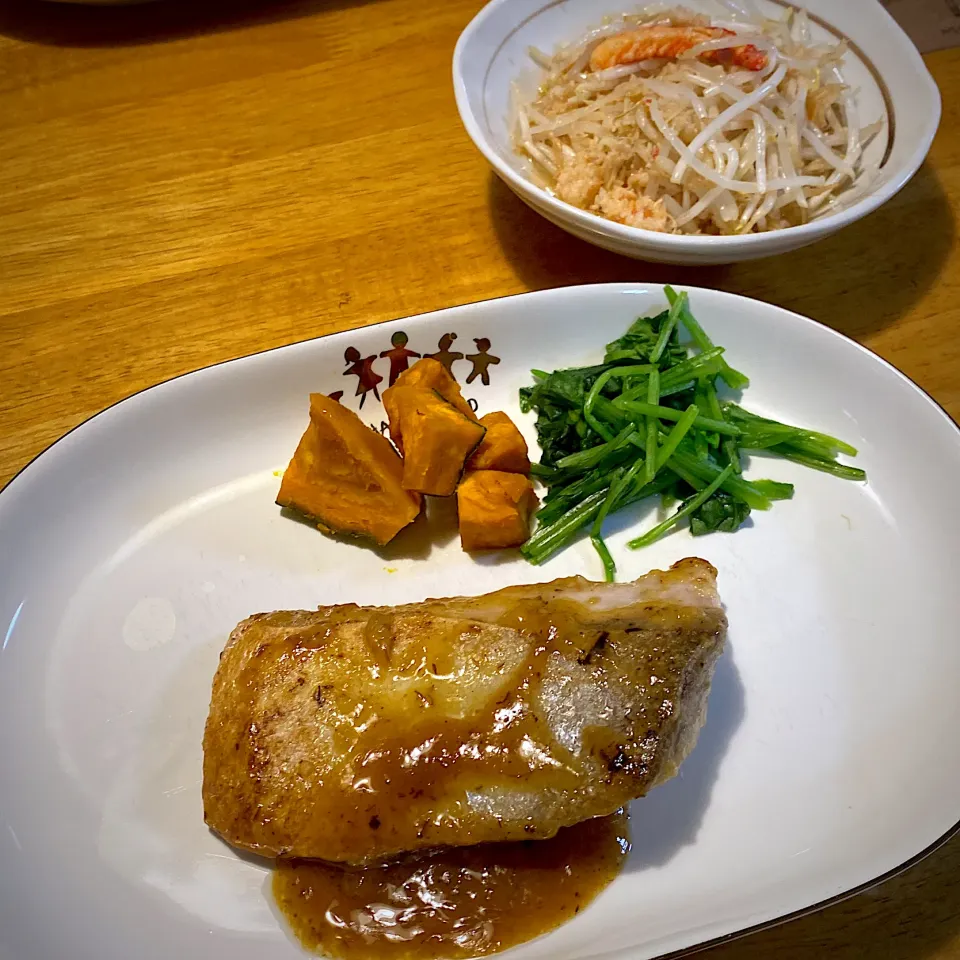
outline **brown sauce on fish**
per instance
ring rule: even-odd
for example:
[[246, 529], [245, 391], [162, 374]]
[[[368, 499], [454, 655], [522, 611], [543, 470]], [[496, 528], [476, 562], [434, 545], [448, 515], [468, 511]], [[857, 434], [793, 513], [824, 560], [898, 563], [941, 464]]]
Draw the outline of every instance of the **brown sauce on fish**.
[[257, 615], [236, 631], [218, 667], [204, 739], [203, 797], [205, 821], [229, 843], [266, 856], [319, 859], [356, 866], [385, 862], [415, 851], [481, 843], [550, 838], [559, 827], [614, 811], [673, 774], [695, 740], [715, 659], [722, 647], [725, 619], [720, 607], [691, 608], [667, 602], [626, 605], [573, 600], [531, 587], [529, 596], [505, 592], [502, 600], [452, 600], [392, 609], [328, 608]]
[[[279, 818], [265, 819], [254, 802], [240, 812], [252, 821], [258, 839], [283, 854], [298, 852], [286, 840], [296, 837], [300, 848], [323, 850], [327, 860], [354, 864], [392, 858], [400, 852], [462, 844], [464, 835], [479, 833], [485, 840], [499, 823], [504, 840], [551, 837], [559, 823], [541, 814], [502, 820], [481, 805], [522, 787], [528, 794], [575, 794], [595, 782], [598, 771], [583, 758], [603, 756], [599, 775], [613, 777], [626, 764], [617, 734], [600, 725], [583, 731], [579, 758], [561, 744], [534, 705], [552, 654], [586, 665], [624, 635], [586, 622], [580, 608], [561, 599], [546, 603], [535, 598], [510, 605], [495, 625], [425, 615], [376, 615], [338, 635], [342, 622], [350, 626], [350, 611], [339, 611], [317, 627], [295, 632], [250, 657], [239, 682], [249, 684], [254, 705], [265, 672], [294, 679], [304, 663], [318, 663], [315, 650], [323, 646], [328, 656], [321, 664], [331, 682], [290, 683], [289, 696], [277, 697], [275, 710], [257, 706], [245, 740], [251, 747], [242, 780], [257, 787], [250, 799], [259, 803], [258, 791], [279, 769], [271, 757], [275, 743], [284, 745], [286, 766], [280, 768], [292, 789]], [[503, 660], [492, 660], [475, 683], [462, 677], [470, 667], [471, 643], [489, 658], [489, 649], [499, 642]], [[323, 749], [288, 747], [290, 734], [315, 737]], [[339, 643], [352, 653], [341, 668]], [[629, 799], [629, 789], [621, 788], [618, 802]], [[633, 781], [647, 775], [646, 767], [633, 774]]]
[[304, 948], [340, 960], [456, 960], [493, 954], [542, 935], [575, 916], [617, 876], [629, 850], [628, 816], [622, 812], [564, 829], [552, 839], [452, 848], [387, 865], [353, 870], [315, 861], [279, 861], [273, 879], [274, 900]]

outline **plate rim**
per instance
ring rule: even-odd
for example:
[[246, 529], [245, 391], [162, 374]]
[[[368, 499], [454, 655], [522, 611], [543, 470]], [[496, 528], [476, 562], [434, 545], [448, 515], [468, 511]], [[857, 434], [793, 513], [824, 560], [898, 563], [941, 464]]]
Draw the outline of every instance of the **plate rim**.
[[[481, 299], [425, 312], [387, 318], [363, 325], [277, 345], [239, 356], [213, 362], [158, 381], [117, 400], [81, 421], [45, 447], [20, 468], [0, 490], [0, 518], [13, 488], [20, 490], [25, 482], [24, 477], [60, 443], [93, 421], [130, 400], [182, 379], [230, 364], [322, 341], [335, 336], [399, 321], [418, 322], [440, 314], [464, 311], [476, 306], [519, 300], [543, 300], [573, 294], [645, 292], [662, 286], [655, 283], [635, 281], [560, 286]], [[951, 827], [920, 851], [876, 877], [803, 907], [734, 931], [654, 955], [650, 960], [675, 960], [779, 926], [834, 906], [888, 881], [916, 866], [960, 833], [960, 818]], [[857, 340], [815, 319], [757, 298], [718, 289], [678, 283], [676, 289], [693, 294], [702, 293], [736, 301], [745, 301], [776, 312], [782, 319], [815, 328], [840, 342], [845, 342], [872, 361], [877, 362], [928, 403], [932, 412], [952, 429], [956, 439], [960, 441], [960, 425], [936, 399], [893, 364]], [[612, 956], [627, 956], [620, 951]]]
[[[627, 292], [664, 285], [650, 281], [612, 281], [595, 283], [562, 285], [488, 297], [422, 312], [397, 315], [347, 328], [300, 339], [201, 365], [159, 380], [126, 395], [89, 415], [42, 448], [17, 470], [0, 488], [0, 500], [15, 484], [22, 485], [22, 476], [50, 451], [80, 429], [119, 406], [144, 394], [182, 379], [227, 365], [317, 342], [346, 333], [352, 333], [400, 321], [408, 323], [485, 304], [518, 300], [547, 298], [568, 293], [594, 291]], [[760, 305], [794, 321], [820, 328], [827, 334], [848, 343], [893, 374], [907, 386], [919, 393], [956, 432], [960, 434], [960, 425], [939, 401], [891, 362], [851, 336], [813, 318], [762, 299], [716, 288], [675, 282], [672, 287], [681, 292], [709, 294]]]
[[930, 856], [960, 833], [960, 819], [952, 827], [917, 854], [878, 877], [805, 907], [733, 932], [702, 941], [690, 946], [657, 955], [650, 960], [676, 960], [765, 931], [770, 930], [837, 905], [885, 883], [906, 872]]

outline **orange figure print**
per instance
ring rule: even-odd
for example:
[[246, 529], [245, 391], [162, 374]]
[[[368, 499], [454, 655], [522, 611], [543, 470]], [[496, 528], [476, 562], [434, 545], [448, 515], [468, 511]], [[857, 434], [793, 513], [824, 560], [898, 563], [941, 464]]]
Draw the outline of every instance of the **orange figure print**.
[[362, 359], [358, 349], [349, 346], [344, 353], [344, 360], [350, 366], [343, 372], [344, 377], [353, 375], [359, 377], [355, 396], [360, 396], [359, 408], [362, 409], [367, 393], [372, 390], [376, 399], [380, 399], [377, 386], [384, 379], [372, 369], [372, 365], [377, 359], [376, 354]]
[[455, 379], [452, 369], [453, 362], [464, 358], [464, 353], [450, 350], [457, 335], [456, 333], [446, 333], [440, 339], [438, 343], [438, 352], [431, 354], [426, 354], [425, 356], [436, 360], [442, 364]]
[[473, 364], [472, 369], [465, 382], [469, 385], [479, 376], [483, 385], [490, 385], [489, 366], [499, 364], [501, 359], [488, 353], [491, 342], [486, 338], [473, 338], [477, 348], [477, 353], [465, 357]]
[[391, 338], [392, 349], [381, 352], [380, 358], [390, 358], [390, 367], [388, 385], [392, 386], [400, 375], [408, 369], [410, 357], [420, 358], [420, 354], [406, 348], [408, 337], [404, 331], [396, 331]]

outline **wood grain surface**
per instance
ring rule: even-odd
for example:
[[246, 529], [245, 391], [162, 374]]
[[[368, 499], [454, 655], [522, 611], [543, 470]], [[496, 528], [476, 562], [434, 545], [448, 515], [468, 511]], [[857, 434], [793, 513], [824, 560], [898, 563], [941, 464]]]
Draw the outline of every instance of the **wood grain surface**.
[[[389, 318], [534, 289], [585, 282], [645, 280], [700, 284], [760, 298], [814, 317], [869, 346], [921, 385], [953, 415], [960, 416], [960, 257], [955, 220], [960, 207], [960, 50], [940, 51], [926, 59], [944, 95], [944, 118], [928, 161], [902, 193], [871, 217], [808, 249], [767, 261], [719, 268], [658, 267], [617, 257], [574, 240], [527, 209], [496, 180], [461, 129], [450, 84], [450, 57], [458, 34], [481, 5], [479, 0], [313, 0], [285, 3], [164, 2], [139, 7], [95, 8], [0, 2], [0, 486], [59, 436], [103, 408], [147, 386], [216, 361]], [[712, 950], [713, 960], [822, 957], [960, 960], [960, 839], [881, 888], [797, 921]]]

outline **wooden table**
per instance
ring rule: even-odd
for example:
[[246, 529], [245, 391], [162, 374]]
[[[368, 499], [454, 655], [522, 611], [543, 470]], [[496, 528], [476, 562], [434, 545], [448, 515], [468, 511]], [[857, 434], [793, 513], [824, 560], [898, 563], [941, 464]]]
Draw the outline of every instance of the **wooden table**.
[[[811, 248], [766, 262], [705, 269], [654, 266], [620, 258], [575, 241], [528, 210], [495, 179], [460, 127], [450, 85], [450, 59], [458, 33], [480, 6], [480, 0], [314, 0], [266, 4], [191, 1], [112, 9], [62, 7], [32, 2], [0, 9], [0, 486], [66, 430], [134, 391], [206, 364], [375, 321], [527, 290], [581, 282], [645, 280], [701, 284], [768, 300], [819, 319], [868, 345], [928, 390], [955, 417], [960, 416], [960, 254], [954, 220], [960, 208], [960, 49], [933, 54], [927, 60], [945, 96], [944, 118], [929, 160], [904, 191], [872, 217]], [[715, 960], [762, 958], [960, 958], [960, 840], [955, 840], [903, 876], [837, 907], [711, 951]]]

